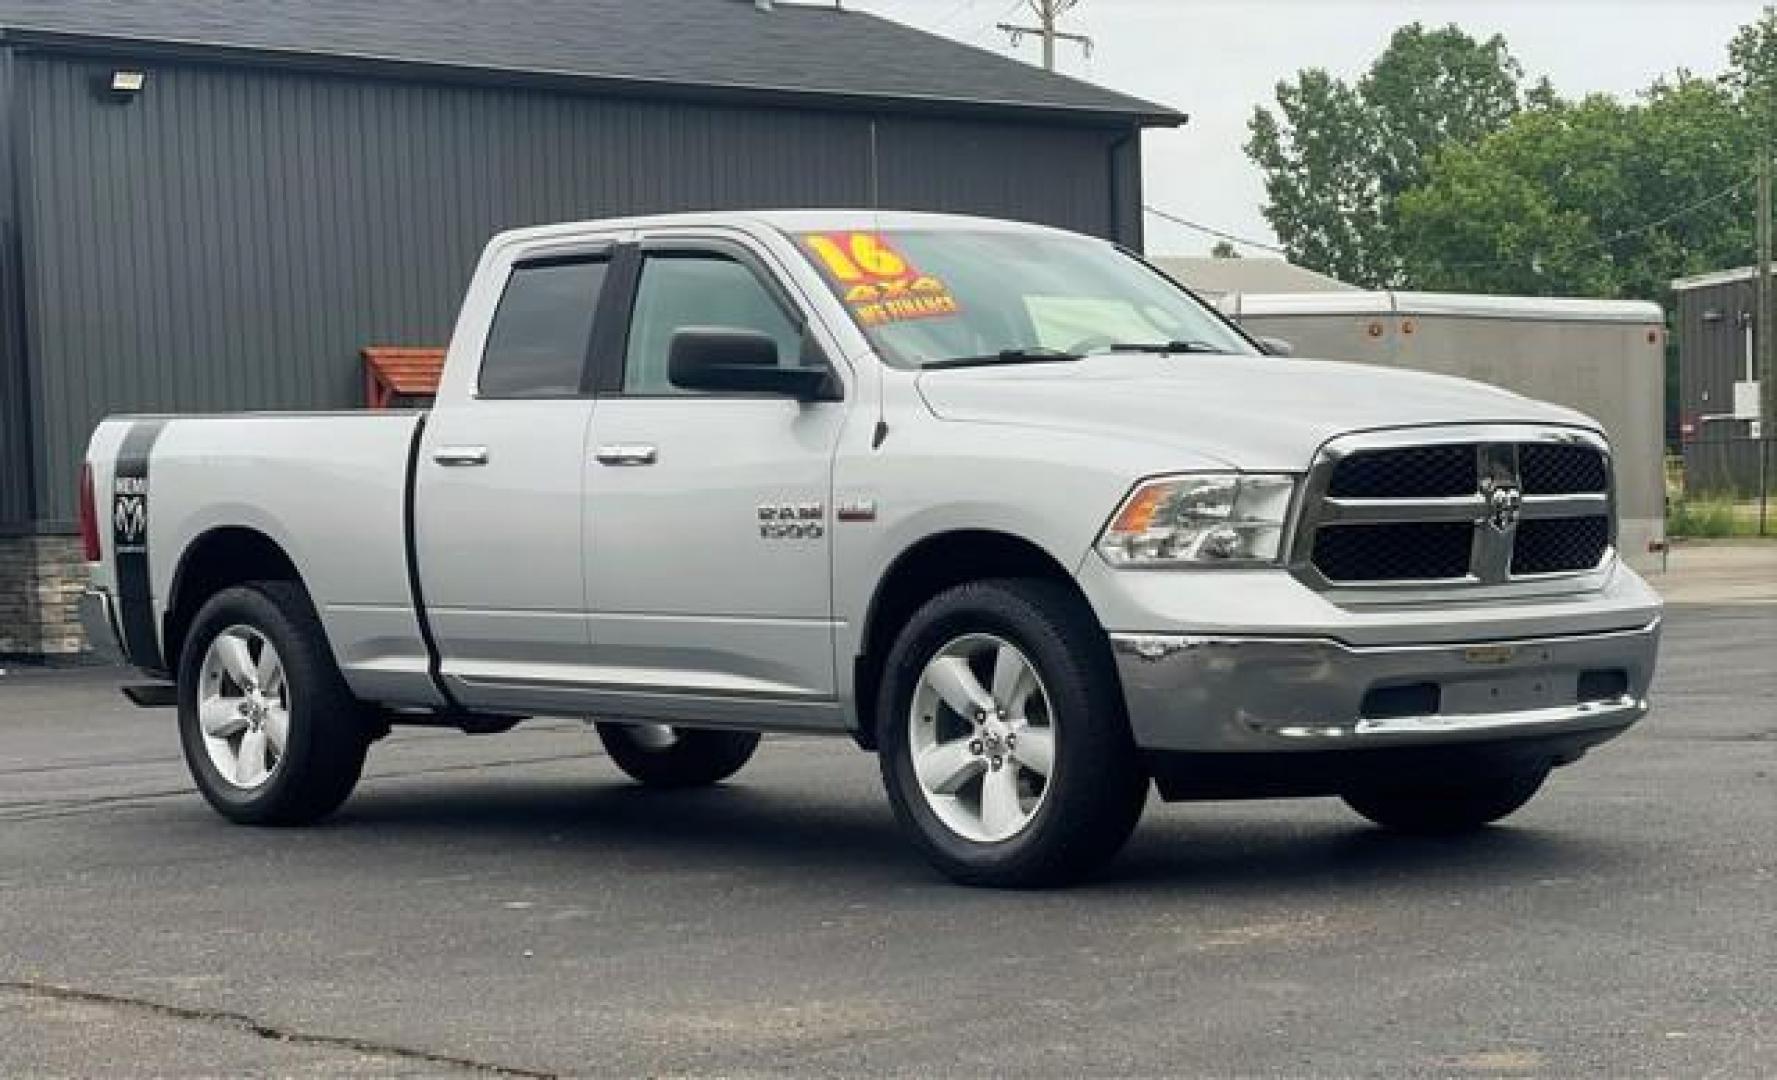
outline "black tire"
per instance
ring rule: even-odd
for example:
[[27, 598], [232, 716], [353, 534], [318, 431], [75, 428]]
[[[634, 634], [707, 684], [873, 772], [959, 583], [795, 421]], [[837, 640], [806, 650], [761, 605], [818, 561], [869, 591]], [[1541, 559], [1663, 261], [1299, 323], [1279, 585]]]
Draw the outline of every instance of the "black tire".
[[631, 778], [647, 786], [663, 788], [687, 788], [713, 785], [733, 776], [752, 758], [760, 742], [760, 734], [752, 732], [707, 730], [672, 727], [672, 741], [666, 746], [653, 745], [639, 738], [634, 724], [596, 723], [598, 735], [614, 763]]
[[1550, 772], [1550, 766], [1545, 765], [1513, 773], [1448, 782], [1414, 783], [1373, 787], [1346, 793], [1343, 797], [1348, 806], [1378, 826], [1398, 832], [1426, 835], [1449, 835], [1477, 830], [1517, 811], [1539, 792]]
[[[352, 696], [333, 660], [320, 621], [304, 589], [288, 581], [263, 581], [229, 588], [208, 599], [193, 621], [180, 657], [178, 676], [178, 723], [184, 756], [198, 788], [210, 805], [229, 820], [242, 824], [283, 826], [311, 824], [329, 815], [345, 801], [360, 778], [372, 729], [366, 707]], [[246, 790], [223, 777], [208, 752], [199, 718], [198, 699], [202, 669], [209, 647], [221, 633], [241, 625], [259, 633], [277, 649], [288, 690], [289, 723], [286, 747], [264, 785]]]
[[[1145, 804], [1150, 779], [1134, 746], [1108, 640], [1084, 601], [1063, 584], [1039, 579], [996, 579], [963, 584], [943, 592], [918, 609], [901, 630], [887, 658], [878, 701], [877, 722], [882, 776], [896, 817], [928, 860], [942, 873], [962, 885], [1015, 888], [1059, 885], [1079, 880], [1118, 854], [1133, 831]], [[1054, 759], [1041, 801], [1023, 830], [1002, 841], [974, 841], [945, 824], [929, 805], [913, 767], [910, 725], [915, 690], [928, 662], [948, 643], [971, 634], [988, 634], [1014, 645], [1034, 667], [1047, 694], [1054, 734]]]

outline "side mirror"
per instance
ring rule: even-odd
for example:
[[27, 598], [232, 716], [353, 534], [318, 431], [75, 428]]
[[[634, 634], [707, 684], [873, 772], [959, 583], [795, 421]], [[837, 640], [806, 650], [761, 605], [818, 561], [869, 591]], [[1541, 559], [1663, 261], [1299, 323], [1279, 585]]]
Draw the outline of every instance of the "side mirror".
[[1264, 354], [1284, 358], [1292, 357], [1295, 352], [1293, 344], [1285, 339], [1268, 336], [1260, 336], [1255, 339]]
[[831, 370], [823, 366], [781, 367], [776, 339], [745, 328], [695, 327], [675, 331], [669, 346], [669, 379], [673, 386], [686, 390], [774, 394], [804, 400], [832, 400], [837, 396]]

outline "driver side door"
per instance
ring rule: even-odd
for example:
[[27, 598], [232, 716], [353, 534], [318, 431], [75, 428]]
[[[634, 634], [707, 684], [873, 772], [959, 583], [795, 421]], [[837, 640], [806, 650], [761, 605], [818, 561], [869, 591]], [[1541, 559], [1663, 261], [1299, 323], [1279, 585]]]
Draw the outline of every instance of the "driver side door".
[[776, 340], [780, 365], [800, 365], [809, 349], [809, 323], [759, 255], [731, 239], [657, 236], [641, 244], [620, 369], [602, 373], [586, 462], [587, 582], [593, 657], [605, 717], [751, 722], [775, 727], [827, 729], [843, 725], [836, 699], [830, 509], [832, 460], [848, 405], [843, 401], [806, 402], [775, 395], [680, 390], [668, 378], [668, 351], [674, 333], [692, 327], [751, 330]]

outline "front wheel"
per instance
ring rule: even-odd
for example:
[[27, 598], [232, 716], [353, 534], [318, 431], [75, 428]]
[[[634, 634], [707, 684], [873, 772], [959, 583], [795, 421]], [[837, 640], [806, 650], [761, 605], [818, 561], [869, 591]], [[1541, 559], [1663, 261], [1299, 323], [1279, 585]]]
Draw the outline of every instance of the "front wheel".
[[1439, 783], [1431, 782], [1385, 785], [1348, 792], [1343, 797], [1348, 806], [1377, 825], [1399, 832], [1422, 834], [1452, 834], [1476, 830], [1516, 812], [1538, 793], [1550, 772], [1550, 766], [1543, 766], [1500, 776]]
[[752, 732], [689, 729], [657, 724], [597, 723], [596, 730], [612, 761], [626, 774], [647, 787], [680, 788], [714, 785], [734, 775], [752, 758], [760, 742], [759, 734]]
[[880, 760], [884, 781], [896, 816], [930, 861], [944, 874], [963, 884], [1006, 887], [1049, 885], [1077, 880], [1116, 854], [1127, 840], [1144, 806], [1148, 782], [1130, 735], [1120, 690], [1104, 636], [1083, 601], [1063, 586], [1043, 580], [1010, 579], [968, 583], [944, 592], [920, 608], [903, 628], [887, 659], [878, 706]]

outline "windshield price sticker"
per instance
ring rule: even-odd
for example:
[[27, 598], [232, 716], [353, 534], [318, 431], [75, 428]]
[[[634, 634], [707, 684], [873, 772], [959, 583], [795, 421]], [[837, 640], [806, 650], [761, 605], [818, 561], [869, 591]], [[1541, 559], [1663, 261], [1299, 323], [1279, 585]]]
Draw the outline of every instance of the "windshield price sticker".
[[879, 233], [807, 233], [802, 240], [836, 284], [838, 293], [862, 325], [869, 327], [910, 320], [960, 314], [960, 304], [940, 279], [920, 272]]
[[844, 298], [862, 324], [872, 326], [908, 320], [954, 315], [960, 313], [960, 305], [939, 279], [923, 276], [906, 281], [893, 281], [880, 284], [862, 284], [846, 288]]

